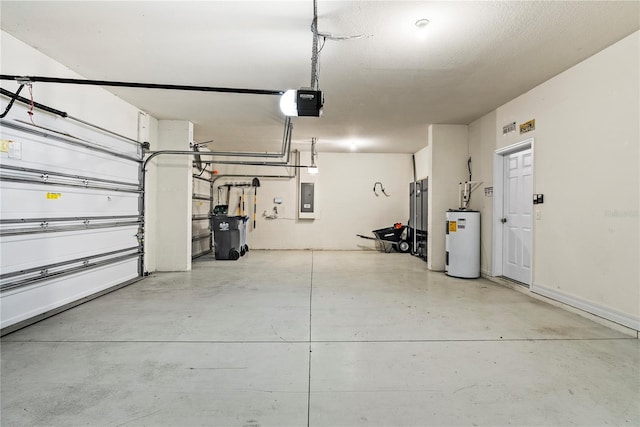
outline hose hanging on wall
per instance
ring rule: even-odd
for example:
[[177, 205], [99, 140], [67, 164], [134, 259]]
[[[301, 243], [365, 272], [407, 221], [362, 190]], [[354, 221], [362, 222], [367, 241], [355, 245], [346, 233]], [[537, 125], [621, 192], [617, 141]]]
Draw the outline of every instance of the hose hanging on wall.
[[376, 190], [376, 189], [379, 184], [382, 193], [387, 197], [389, 197], [390, 196], [386, 193], [384, 188], [381, 182], [377, 182], [374, 184], [373, 191], [377, 198], [379, 195]]

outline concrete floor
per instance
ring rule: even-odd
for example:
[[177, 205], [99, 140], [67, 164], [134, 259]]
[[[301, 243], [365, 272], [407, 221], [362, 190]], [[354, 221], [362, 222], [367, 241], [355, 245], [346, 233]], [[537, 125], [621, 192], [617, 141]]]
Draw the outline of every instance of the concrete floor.
[[190, 273], [158, 273], [140, 282], [4, 337], [1, 344], [1, 426], [244, 426], [420, 426], [471, 425], [499, 426], [640, 425], [640, 341], [487, 280], [461, 280], [426, 271], [426, 263], [410, 255], [367, 252], [253, 251], [239, 261], [198, 260]]

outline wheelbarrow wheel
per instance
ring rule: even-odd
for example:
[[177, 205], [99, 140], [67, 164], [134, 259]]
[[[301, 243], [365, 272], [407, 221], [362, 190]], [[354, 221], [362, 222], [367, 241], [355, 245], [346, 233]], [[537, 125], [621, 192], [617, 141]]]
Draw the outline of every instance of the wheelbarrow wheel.
[[410, 251], [411, 247], [409, 243], [405, 240], [401, 240], [398, 245], [398, 248], [399, 252], [403, 253], [407, 253]]

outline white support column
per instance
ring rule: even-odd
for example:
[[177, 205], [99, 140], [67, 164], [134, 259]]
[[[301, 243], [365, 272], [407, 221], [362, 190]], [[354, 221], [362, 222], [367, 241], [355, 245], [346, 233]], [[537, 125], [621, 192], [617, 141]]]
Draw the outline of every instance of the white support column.
[[429, 166], [430, 174], [429, 178], [428, 209], [427, 268], [436, 271], [445, 271], [445, 238], [446, 210], [458, 208], [458, 189], [459, 183], [465, 181], [468, 177], [467, 162], [469, 153], [468, 144], [468, 125], [430, 125], [428, 134]]
[[[192, 243], [192, 156], [180, 155], [159, 155], [155, 162], [157, 164], [155, 185], [157, 193], [156, 210], [156, 255], [158, 271], [191, 271]], [[169, 120], [159, 120], [158, 125], [158, 150], [190, 150], [189, 143], [193, 141], [193, 124], [187, 121]]]

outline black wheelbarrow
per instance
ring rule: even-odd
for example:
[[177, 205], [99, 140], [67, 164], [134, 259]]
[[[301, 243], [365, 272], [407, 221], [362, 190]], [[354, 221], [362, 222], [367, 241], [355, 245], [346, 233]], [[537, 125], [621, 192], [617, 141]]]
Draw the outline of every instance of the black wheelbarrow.
[[401, 224], [401, 223], [396, 223], [393, 227], [389, 227], [371, 231], [376, 236], [374, 237], [366, 236], [358, 234], [356, 235], [359, 237], [370, 240], [374, 240], [381, 245], [379, 247], [382, 252], [389, 253], [393, 249], [394, 249], [401, 253], [408, 253], [411, 249], [411, 245], [407, 238], [408, 237], [407, 226]]

